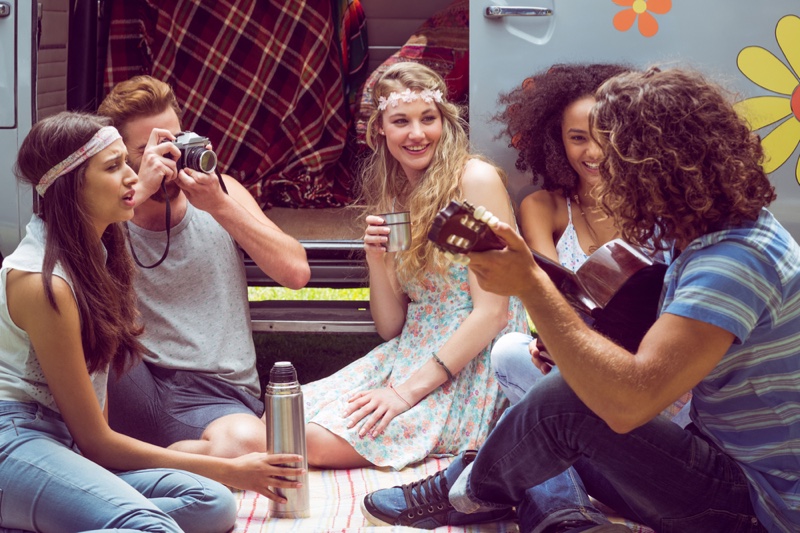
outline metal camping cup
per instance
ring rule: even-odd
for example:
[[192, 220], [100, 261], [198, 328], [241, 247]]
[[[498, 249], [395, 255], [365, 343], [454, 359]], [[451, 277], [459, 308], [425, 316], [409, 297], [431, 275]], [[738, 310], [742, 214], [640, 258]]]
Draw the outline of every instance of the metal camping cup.
[[390, 228], [388, 236], [388, 240], [385, 246], [387, 252], [395, 252], [409, 249], [411, 244], [411, 233], [410, 212], [405, 211], [401, 212], [395, 212], [377, 215], [383, 218], [386, 226]]

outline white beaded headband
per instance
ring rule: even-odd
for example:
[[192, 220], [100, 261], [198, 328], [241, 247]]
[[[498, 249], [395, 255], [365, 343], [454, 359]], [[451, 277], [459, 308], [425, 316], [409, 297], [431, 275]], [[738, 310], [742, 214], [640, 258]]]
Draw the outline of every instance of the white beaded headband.
[[401, 92], [391, 92], [388, 97], [381, 96], [378, 100], [378, 110], [383, 111], [389, 106], [396, 107], [400, 102], [409, 103], [420, 99], [427, 103], [435, 102], [440, 103], [444, 100], [442, 91], [438, 89], [434, 90], [427, 88], [419, 92], [407, 88]]
[[105, 126], [100, 129], [87, 143], [49, 170], [40, 180], [36, 188], [37, 193], [43, 197], [46, 191], [58, 177], [62, 176], [73, 170], [121, 137], [117, 129], [112, 126]]

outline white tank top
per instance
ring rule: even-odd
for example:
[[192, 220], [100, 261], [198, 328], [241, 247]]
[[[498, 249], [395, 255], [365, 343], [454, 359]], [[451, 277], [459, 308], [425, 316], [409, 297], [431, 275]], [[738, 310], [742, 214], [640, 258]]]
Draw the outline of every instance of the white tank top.
[[[8, 272], [12, 269], [29, 272], [41, 272], [44, 258], [46, 231], [43, 221], [34, 214], [26, 228], [26, 235], [14, 252], [3, 261], [0, 271], [0, 400], [24, 402], [36, 402], [54, 411], [59, 412], [27, 333], [15, 325], [10, 316], [6, 294], [6, 281]], [[106, 396], [107, 370], [89, 375], [101, 408], [104, 406]], [[52, 274], [67, 281], [74, 294], [74, 287], [60, 265], [56, 264]]]
[[589, 255], [585, 254], [579, 243], [576, 231], [572, 221], [571, 204], [569, 197], [567, 197], [568, 223], [562, 235], [559, 239], [556, 245], [557, 254], [560, 262], [565, 268], [575, 271], [588, 259]]

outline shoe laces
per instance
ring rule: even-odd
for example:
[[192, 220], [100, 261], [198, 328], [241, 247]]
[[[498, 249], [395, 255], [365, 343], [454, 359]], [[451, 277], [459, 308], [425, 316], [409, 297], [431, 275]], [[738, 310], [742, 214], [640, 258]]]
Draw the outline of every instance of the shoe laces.
[[445, 509], [452, 506], [449, 501], [448, 496], [449, 489], [444, 475], [444, 471], [440, 471], [423, 479], [401, 486], [407, 507], [407, 516], [412, 519], [415, 514], [419, 516], [425, 515], [425, 511], [431, 514]]

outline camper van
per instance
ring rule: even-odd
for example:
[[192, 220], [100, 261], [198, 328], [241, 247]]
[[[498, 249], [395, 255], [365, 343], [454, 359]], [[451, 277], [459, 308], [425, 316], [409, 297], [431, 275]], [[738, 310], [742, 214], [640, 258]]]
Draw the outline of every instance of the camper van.
[[[689, 66], [700, 70], [742, 96], [741, 108], [763, 140], [768, 157], [765, 164], [779, 195], [771, 208], [781, 222], [800, 240], [800, 57], [796, 46], [800, 29], [800, 8], [796, 0], [772, 0], [755, 4], [744, 0], [512, 0], [369, 0], [362, 3], [368, 44], [366, 66], [370, 72], [397, 54], [426, 21], [443, 10], [460, 5], [468, 22], [468, 97], [471, 140], [476, 150], [499, 163], [510, 174], [509, 189], [516, 203], [533, 190], [529, 179], [514, 168], [516, 156], [506, 140], [498, 137], [500, 125], [491, 119], [498, 112], [497, 95], [510, 90], [532, 73], [558, 62], [625, 62], [636, 65]], [[101, 97], [105, 52], [116, 44], [108, 41], [107, 15], [111, 5], [120, 0], [1, 0], [0, 9], [0, 253], [8, 255], [21, 239], [35, 199], [31, 190], [17, 186], [11, 171], [17, 148], [35, 120], [63, 109], [93, 110]], [[269, 214], [285, 230], [302, 240], [342, 241], [359, 238], [361, 229], [342, 222], [341, 209], [295, 209], [291, 204], [269, 209]], [[336, 271], [325, 283], [335, 283]]]

